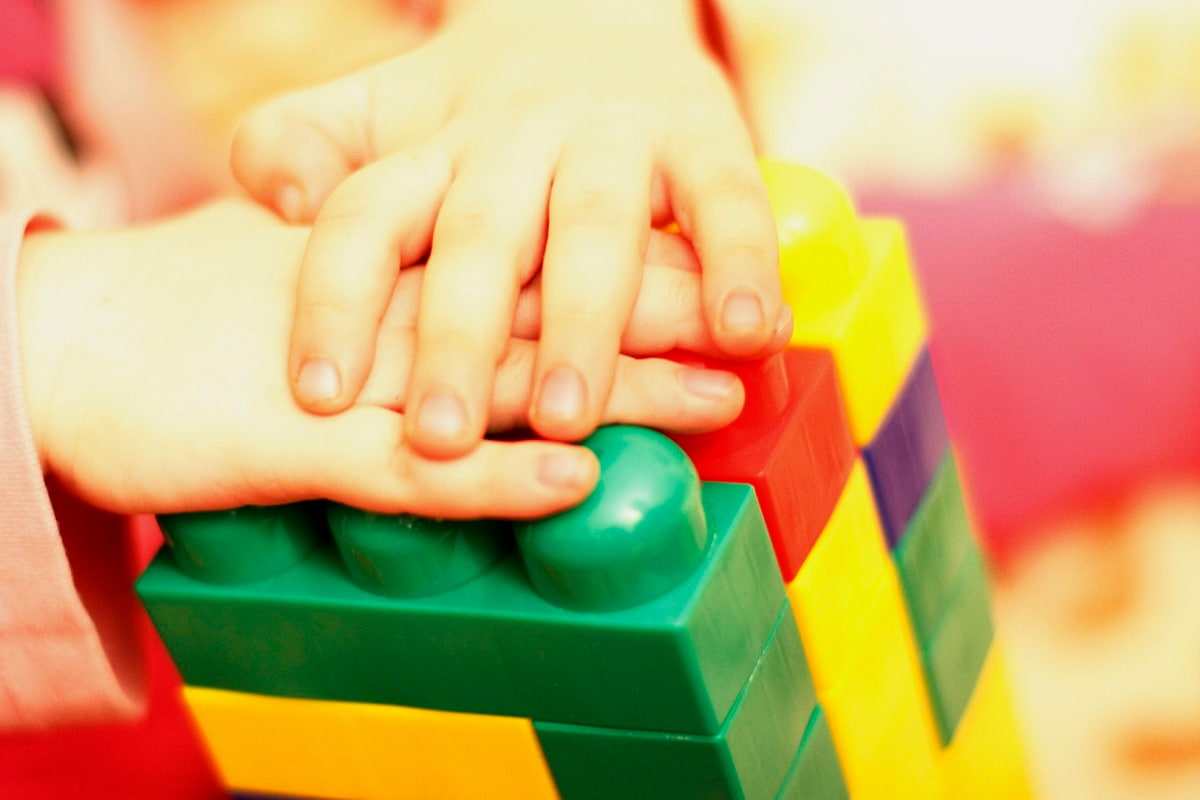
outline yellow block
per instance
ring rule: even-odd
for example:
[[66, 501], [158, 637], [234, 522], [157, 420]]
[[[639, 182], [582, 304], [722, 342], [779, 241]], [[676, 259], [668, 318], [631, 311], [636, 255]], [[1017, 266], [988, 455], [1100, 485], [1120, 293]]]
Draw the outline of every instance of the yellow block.
[[899, 391], [928, 335], [927, 321], [920, 302], [901, 225], [889, 219], [857, 220], [853, 206], [845, 192], [827, 177], [803, 167], [764, 161], [761, 166], [777, 220], [780, 239], [781, 276], [785, 300], [793, 309], [795, 321], [792, 345], [828, 348], [834, 354], [854, 439], [860, 447], [870, 442]]
[[852, 468], [845, 488], [829, 520], [795, 578], [787, 588], [816, 686], [831, 686], [855, 654], [868, 607], [876, 595], [881, 577], [891, 566], [865, 466], [859, 459]]
[[936, 795], [938, 742], [924, 681], [897, 575], [890, 567], [880, 578], [874, 598], [863, 607], [865, 619], [852, 657], [832, 687], [817, 687], [818, 700], [824, 708], [852, 798], [925, 799]]
[[949, 746], [941, 756], [939, 764], [947, 790], [947, 798], [970, 798], [974, 800], [1019, 800], [1032, 797], [1019, 726], [1014, 714], [1002, 651], [994, 643], [984, 666], [973, 696]]
[[187, 686], [183, 692], [226, 785], [238, 790], [344, 800], [388, 800], [406, 798], [437, 798], [441, 800], [556, 800], [558, 795], [530, 720], [379, 705], [272, 697]]

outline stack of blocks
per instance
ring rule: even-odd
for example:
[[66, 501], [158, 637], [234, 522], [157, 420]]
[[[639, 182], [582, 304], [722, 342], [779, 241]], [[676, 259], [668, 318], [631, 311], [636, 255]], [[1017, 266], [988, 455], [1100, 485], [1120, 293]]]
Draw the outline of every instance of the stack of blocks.
[[1029, 795], [1000, 652], [994, 640], [985, 561], [971, 530], [925, 344], [926, 324], [898, 223], [858, 218], [844, 192], [823, 177], [800, 167], [763, 164], [779, 224], [784, 288], [797, 320], [790, 349], [765, 361], [735, 367], [747, 388], [747, 408], [736, 423], [721, 432], [669, 440], [645, 430], [604, 428], [587, 443], [602, 461], [601, 487], [580, 509], [510, 531], [495, 523], [460, 525], [380, 518], [336, 506], [252, 509], [163, 520], [169, 545], [139, 581], [139, 592], [186, 682], [185, 695], [224, 780], [240, 796], [382, 800], [386, 798], [746, 798], [1015, 798]]

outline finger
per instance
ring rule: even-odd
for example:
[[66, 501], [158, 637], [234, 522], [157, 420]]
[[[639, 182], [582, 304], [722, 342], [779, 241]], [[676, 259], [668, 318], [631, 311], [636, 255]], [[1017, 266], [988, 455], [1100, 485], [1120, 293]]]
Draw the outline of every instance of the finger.
[[[329, 196], [348, 175], [395, 149], [424, 139], [446, 116], [450, 93], [435, 86], [420, 94], [420, 102], [397, 109], [379, 96], [392, 94], [386, 87], [404, 84], [403, 62], [395, 62], [361, 71], [332, 82], [284, 95], [255, 108], [239, 123], [231, 149], [231, 167], [236, 178], [255, 199], [295, 224], [311, 222]], [[438, 76], [423, 75], [423, 82], [438, 81]], [[378, 132], [387, 130], [386, 141]]]
[[[598, 417], [598, 424], [626, 424], [646, 426], [673, 432], [692, 433], [714, 430], [732, 422], [740, 412], [744, 401], [744, 391], [736, 376], [728, 372], [687, 367], [669, 360], [620, 356], [616, 361], [612, 389]], [[490, 413], [491, 431], [499, 432], [528, 426], [532, 384], [530, 380], [536, 344], [514, 339], [497, 374]]]
[[439, 213], [422, 292], [406, 425], [407, 439], [415, 451], [429, 457], [453, 457], [465, 453], [478, 443], [486, 428], [486, 413], [494, 371], [509, 337], [518, 291], [540, 258], [552, 160], [544, 144], [531, 134], [493, 142], [464, 159]]
[[623, 141], [607, 132], [604, 137], [570, 141], [558, 162], [549, 204], [549, 228], [541, 279], [543, 298], [541, 336], [535, 382], [537, 388], [530, 417], [531, 427], [544, 437], [568, 440], [582, 439], [594, 429], [606, 404], [622, 336], [637, 297], [650, 225], [650, 188], [652, 163], [650, 150], [634, 138]]
[[[666, 359], [621, 357], [617, 360], [613, 387], [599, 420], [600, 424], [634, 424], [685, 433], [713, 430], [731, 422], [740, 412], [744, 394], [740, 384], [732, 373], [690, 368]], [[488, 410], [489, 430], [494, 433], [527, 427], [533, 388], [532, 378], [537, 349], [536, 342], [512, 339], [498, 367]], [[408, 374], [407, 365], [411, 353], [412, 333], [398, 333], [394, 336], [382, 338], [376, 365], [358, 403], [397, 410], [402, 408]]]
[[700, 261], [691, 243], [684, 237], [677, 233], [669, 233], [659, 230], [651, 230], [645, 256], [646, 263], [666, 266], [699, 273], [700, 269]]
[[369, 372], [380, 322], [389, 306], [400, 268], [413, 264], [427, 252], [439, 205], [449, 185], [451, 168], [448, 156], [434, 145], [418, 153], [395, 155], [354, 174], [334, 192], [316, 220], [304, 257], [297, 290], [297, 299], [288, 366], [295, 398], [302, 408], [319, 413], [334, 413], [345, 409], [357, 396]]
[[676, 217], [683, 233], [693, 242], [702, 264], [705, 305], [713, 337], [727, 355], [738, 357], [762, 351], [773, 335], [781, 316], [781, 294], [778, 264], [777, 234], [763, 181], [756, 167], [747, 133], [731, 125], [726, 131], [717, 126], [696, 141], [677, 141], [667, 148], [666, 165]]
[[599, 473], [598, 461], [586, 448], [541, 441], [517, 442], [485, 442], [464, 457], [450, 460], [425, 459], [410, 451], [404, 439], [402, 415], [376, 408], [357, 407], [337, 416], [318, 420], [324, 427], [319, 437], [309, 437], [305, 463], [320, 465], [310, 477], [309, 495], [326, 497], [358, 508], [383, 513], [407, 513], [444, 518], [500, 517], [518, 519], [541, 517], [580, 503], [594, 487]]
[[[628, 323], [621, 337], [620, 348], [622, 353], [638, 356], [655, 355], [678, 349], [716, 358], [729, 357], [713, 339], [706, 320], [702, 300], [700, 275], [696, 272], [655, 265], [648, 262], [644, 269], [637, 299]], [[520, 339], [535, 340], [541, 338], [541, 323], [543, 303], [540, 278], [535, 278], [519, 294], [511, 335]], [[753, 355], [765, 355], [785, 347], [790, 338], [792, 326], [791, 310], [784, 304], [775, 331], [762, 352]], [[412, 276], [416, 270], [405, 271], [404, 278]]]

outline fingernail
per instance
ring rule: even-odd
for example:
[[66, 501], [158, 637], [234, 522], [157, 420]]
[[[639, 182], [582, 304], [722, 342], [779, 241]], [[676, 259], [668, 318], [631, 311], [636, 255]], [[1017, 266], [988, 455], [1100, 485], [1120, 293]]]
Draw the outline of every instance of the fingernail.
[[774, 334], [775, 337], [783, 337], [790, 338], [794, 324], [794, 318], [792, 310], [788, 304], [784, 302], [781, 306], [779, 317]]
[[721, 323], [724, 329], [745, 332], [755, 331], [763, 325], [764, 315], [762, 304], [757, 296], [747, 291], [739, 291], [727, 296], [721, 311]]
[[467, 425], [466, 407], [462, 400], [452, 392], [436, 391], [426, 395], [419, 406], [417, 420], [417, 428], [425, 434], [444, 439], [454, 439], [462, 435]]
[[680, 381], [689, 392], [708, 399], [723, 399], [729, 396], [735, 387], [737, 379], [732, 373], [722, 371], [694, 368], [685, 368], [680, 371]]
[[292, 223], [300, 222], [305, 206], [305, 199], [302, 190], [294, 184], [288, 183], [281, 187], [276, 194], [276, 207], [285, 220]]
[[341, 393], [340, 376], [335, 365], [327, 359], [321, 358], [313, 358], [304, 362], [299, 371], [296, 382], [297, 395], [303, 400], [310, 403], [318, 403], [334, 399]]
[[583, 379], [578, 372], [569, 367], [556, 367], [548, 372], [543, 381], [538, 403], [539, 416], [565, 420], [574, 420], [583, 413], [586, 391]]
[[541, 456], [539, 460], [537, 474], [539, 482], [548, 487], [555, 488], [566, 488], [578, 486], [585, 482], [590, 471], [586, 459], [577, 455], [566, 453], [554, 453]]

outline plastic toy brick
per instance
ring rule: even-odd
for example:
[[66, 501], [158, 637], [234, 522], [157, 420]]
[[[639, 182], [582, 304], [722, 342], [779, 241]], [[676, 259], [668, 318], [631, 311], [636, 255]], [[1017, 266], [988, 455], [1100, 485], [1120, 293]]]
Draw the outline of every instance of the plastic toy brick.
[[917, 642], [923, 646], [932, 641], [935, 627], [949, 610], [955, 583], [969, 554], [978, 547], [971, 529], [954, 458], [951, 452], [947, 450], [929, 487], [893, 555], [904, 591]]
[[987, 570], [981, 552], [976, 548], [968, 556], [957, 578], [950, 606], [922, 653], [928, 685], [942, 743], [950, 740], [973, 692], [988, 652], [991, 648], [994, 635]]
[[823, 709], [818, 707], [814, 711], [796, 757], [777, 800], [849, 800], [849, 795], [833, 741]]
[[302, 503], [281, 507], [249, 507], [208, 513], [163, 515], [159, 517], [159, 523], [168, 547], [181, 571], [194, 578], [214, 583], [233, 584], [257, 580], [285, 571], [306, 557], [324, 537], [323, 503]]
[[779, 226], [784, 297], [796, 313], [792, 345], [831, 349], [839, 374], [854, 440], [860, 448], [871, 440], [909, 372], [927, 335], [927, 325], [910, 265], [902, 227], [892, 220], [856, 220], [852, 204], [843, 191], [827, 177], [803, 167], [767, 162], [762, 167]]
[[874, 438], [863, 452], [872, 480], [885, 533], [892, 547], [898, 543], [915, 509], [926, 492], [935, 471], [949, 448], [949, 439], [928, 351], [922, 351], [908, 379]]
[[705, 480], [749, 483], [755, 487], [785, 583], [793, 579], [839, 500], [856, 452], [850, 434], [831, 356], [825, 351], [793, 349], [763, 361], [742, 365], [723, 362], [718, 366], [738, 372], [746, 387], [746, 409], [733, 425], [711, 434], [676, 437]]
[[187, 684], [266, 694], [403, 705], [636, 729], [710, 734], [718, 731], [762, 649], [786, 595], [751, 487], [706, 483], [702, 497], [711, 540], [700, 566], [678, 587], [638, 607], [602, 613], [569, 611], [552, 604], [533, 591], [518, 555], [511, 553], [478, 579], [434, 596], [391, 600], [369, 593], [347, 579], [335, 553], [324, 547], [285, 573], [253, 584], [218, 586], [189, 579], [167, 556], [159, 556], [138, 583], [139, 592]]
[[1002, 653], [998, 645], [993, 645], [979, 678], [978, 684], [952, 740], [939, 759], [948, 798], [971, 798], [975, 800], [1025, 800], [1033, 796], [1025, 764], [1020, 726], [1014, 712]]
[[785, 602], [768, 645], [721, 731], [713, 736], [687, 736], [535, 722], [535, 728], [561, 795], [569, 800], [610, 800], [614, 798], [669, 798], [676, 800], [723, 798], [751, 800], [775, 798], [798, 749], [815, 705], [814, 691], [790, 609]]
[[500, 800], [556, 800], [558, 796], [530, 720], [390, 706], [274, 697], [187, 686], [184, 695], [225, 784], [237, 790], [298, 797], [335, 798], [342, 800], [401, 800], [436, 797], [440, 800], [473, 800], [484, 797]]
[[861, 461], [856, 461], [834, 512], [796, 578], [788, 586], [788, 592], [815, 679], [820, 686], [831, 686], [857, 651], [870, 601], [875, 597], [884, 574], [891, 568], [865, 468]]
[[[873, 598], [863, 604], [865, 620], [854, 654], [833, 686], [824, 686], [817, 680], [818, 700], [825, 710], [852, 797], [859, 797], [876, 784], [881, 775], [886, 775], [894, 797], [906, 797], [928, 789], [928, 782], [936, 773], [935, 756], [939, 748], [920, 662], [910, 631], [900, 587], [893, 570], [886, 571]], [[892, 756], [904, 753], [904, 763], [898, 765]]]

